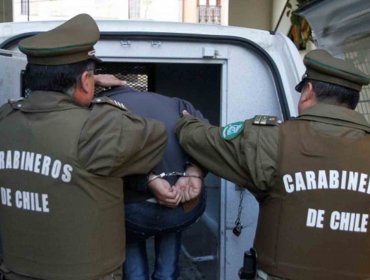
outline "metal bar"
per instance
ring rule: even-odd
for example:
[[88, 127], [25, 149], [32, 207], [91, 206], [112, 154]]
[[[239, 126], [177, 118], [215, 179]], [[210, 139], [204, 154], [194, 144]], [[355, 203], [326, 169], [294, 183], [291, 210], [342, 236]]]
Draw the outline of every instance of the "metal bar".
[[184, 245], [182, 245], [181, 248], [185, 256], [193, 262], [198, 262], [211, 261], [217, 259], [217, 256], [215, 255], [197, 256], [193, 256], [189, 253]]

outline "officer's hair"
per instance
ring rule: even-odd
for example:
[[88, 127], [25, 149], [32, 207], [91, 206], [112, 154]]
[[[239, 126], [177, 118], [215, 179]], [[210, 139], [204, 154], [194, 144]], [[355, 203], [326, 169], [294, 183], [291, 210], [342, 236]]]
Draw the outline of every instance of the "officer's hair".
[[71, 64], [59, 65], [45, 65], [27, 64], [25, 72], [24, 81], [25, 88], [31, 90], [57, 91], [72, 95], [75, 86], [79, 83], [81, 76], [83, 72], [89, 70], [93, 71], [95, 67], [95, 62], [91, 60], [88, 60], [80, 62]]
[[359, 99], [359, 92], [353, 89], [330, 83], [314, 80], [310, 80], [318, 102], [326, 103], [330, 104], [343, 106], [347, 107], [351, 109], [355, 109], [358, 103]]

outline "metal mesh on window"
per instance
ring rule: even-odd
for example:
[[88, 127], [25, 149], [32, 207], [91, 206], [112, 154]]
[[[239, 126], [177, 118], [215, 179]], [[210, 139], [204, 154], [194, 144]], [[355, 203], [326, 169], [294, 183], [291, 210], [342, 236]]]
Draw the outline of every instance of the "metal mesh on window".
[[134, 88], [139, 91], [143, 92], [148, 91], [148, 75], [146, 74], [124, 74], [118, 73], [114, 75], [120, 79], [126, 81], [129, 86]]
[[[145, 92], [150, 90], [149, 87], [149, 79], [151, 75], [152, 71], [152, 66], [148, 65], [127, 64], [115, 63], [109, 63], [103, 65], [99, 71], [99, 73], [104, 74], [112, 74], [118, 78], [127, 82], [127, 85], [141, 92]], [[104, 90], [104, 88], [100, 87], [95, 88], [95, 95]]]

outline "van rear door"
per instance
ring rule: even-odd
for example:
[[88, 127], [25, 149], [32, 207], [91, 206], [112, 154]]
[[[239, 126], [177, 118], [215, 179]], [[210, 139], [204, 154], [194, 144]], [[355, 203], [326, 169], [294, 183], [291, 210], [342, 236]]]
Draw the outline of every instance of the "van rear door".
[[22, 87], [21, 79], [22, 71], [25, 67], [26, 63], [25, 57], [21, 55], [17, 52], [0, 49], [0, 104], [6, 103], [8, 99], [12, 99], [21, 97]]

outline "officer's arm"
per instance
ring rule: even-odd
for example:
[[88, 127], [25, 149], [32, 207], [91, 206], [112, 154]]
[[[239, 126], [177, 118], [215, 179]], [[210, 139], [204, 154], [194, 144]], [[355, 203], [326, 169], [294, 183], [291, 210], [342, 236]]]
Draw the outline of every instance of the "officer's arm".
[[243, 185], [250, 181], [250, 178], [242, 166], [242, 154], [240, 150], [241, 142], [241, 137], [237, 137], [231, 141], [226, 141], [220, 137], [220, 129], [221, 128], [204, 123], [193, 117], [189, 116], [180, 119], [177, 123], [176, 132], [180, 143], [184, 150], [204, 168], [219, 176], [236, 183]]
[[233, 138], [227, 140], [222, 137], [222, 128], [206, 124], [191, 116], [187, 116], [182, 118], [178, 121], [176, 130], [180, 143], [186, 152], [191, 156], [204, 168], [217, 175], [242, 186], [246, 186], [250, 191], [266, 190], [272, 183], [276, 170], [277, 145], [278, 139], [277, 127], [272, 126], [268, 127], [264, 127], [253, 125], [251, 120], [243, 122], [244, 127], [242, 131]]
[[149, 172], [155, 167], [162, 157], [166, 145], [167, 137], [165, 128], [160, 122], [146, 119], [132, 114], [126, 111], [114, 110], [108, 107], [110, 105], [101, 106], [97, 105], [93, 109], [89, 119], [82, 130], [79, 145], [79, 156], [86, 169], [99, 175], [108, 176], [106, 175], [121, 177], [133, 174], [144, 174]]
[[123, 163], [120, 163], [121, 159], [117, 161], [116, 174], [130, 175], [131, 174], [149, 173], [158, 164], [162, 157], [167, 143], [167, 133], [165, 127], [161, 122], [145, 118], [127, 113], [125, 119], [125, 125], [122, 129], [120, 143], [121, 152]]

